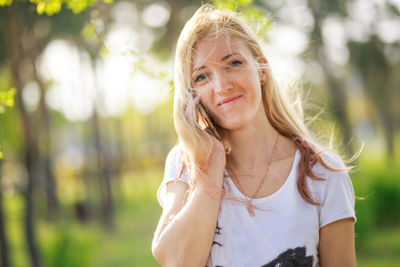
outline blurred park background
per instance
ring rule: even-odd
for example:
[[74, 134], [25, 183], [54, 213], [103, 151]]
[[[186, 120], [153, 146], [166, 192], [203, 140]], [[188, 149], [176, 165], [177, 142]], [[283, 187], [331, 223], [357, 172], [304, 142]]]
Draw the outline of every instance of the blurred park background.
[[[156, 191], [162, 179], [165, 156], [177, 141], [172, 119], [173, 67], [174, 46], [184, 23], [200, 5], [200, 1], [182, 0], [113, 0], [0, 0], [0, 254], [2, 267], [49, 266], [64, 267], [158, 266], [151, 253], [151, 241], [161, 210], [156, 199]], [[349, 159], [365, 145], [350, 174], [357, 195], [356, 206], [356, 245], [358, 266], [400, 266], [400, 162], [399, 151], [400, 97], [400, 0], [243, 0], [239, 1], [219, 0], [215, 4], [240, 11], [262, 40], [264, 49], [278, 83], [284, 88], [297, 81], [304, 91], [306, 113], [317, 136], [329, 136], [333, 131], [336, 148]]]

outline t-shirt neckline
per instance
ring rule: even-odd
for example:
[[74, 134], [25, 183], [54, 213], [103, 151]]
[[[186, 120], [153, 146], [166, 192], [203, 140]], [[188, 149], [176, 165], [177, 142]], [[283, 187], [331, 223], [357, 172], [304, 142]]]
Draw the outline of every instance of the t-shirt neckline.
[[[300, 155], [300, 151], [297, 149], [293, 160], [291, 169], [289, 174], [285, 181], [281, 186], [280, 188], [270, 195], [260, 198], [251, 199], [253, 204], [266, 202], [276, 198], [283, 192], [290, 182], [291, 180], [295, 178], [295, 176], [299, 159]], [[236, 186], [233, 182], [227, 171], [225, 169], [226, 178], [228, 183], [235, 193], [235, 194], [240, 196], [240, 198], [248, 198], [242, 194], [242, 193]]]

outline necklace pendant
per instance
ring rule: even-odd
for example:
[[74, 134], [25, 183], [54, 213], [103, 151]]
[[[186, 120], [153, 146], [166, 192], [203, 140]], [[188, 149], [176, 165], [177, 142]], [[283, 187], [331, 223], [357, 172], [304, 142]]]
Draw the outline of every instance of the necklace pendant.
[[254, 217], [255, 215], [254, 210], [252, 208], [250, 202], [247, 206], [248, 211], [250, 216]]

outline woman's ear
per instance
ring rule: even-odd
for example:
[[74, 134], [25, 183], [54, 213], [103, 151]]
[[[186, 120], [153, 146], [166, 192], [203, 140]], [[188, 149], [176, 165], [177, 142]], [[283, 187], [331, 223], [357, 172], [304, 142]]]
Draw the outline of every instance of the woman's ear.
[[267, 65], [268, 64], [268, 60], [263, 56], [257, 58], [259, 59], [257, 60], [260, 65]]
[[259, 57], [257, 61], [258, 61], [259, 72], [260, 78], [259, 76], [261, 85], [264, 85], [267, 79], [267, 74], [266, 76], [265, 70], [267, 66], [268, 62], [266, 58], [264, 57]]

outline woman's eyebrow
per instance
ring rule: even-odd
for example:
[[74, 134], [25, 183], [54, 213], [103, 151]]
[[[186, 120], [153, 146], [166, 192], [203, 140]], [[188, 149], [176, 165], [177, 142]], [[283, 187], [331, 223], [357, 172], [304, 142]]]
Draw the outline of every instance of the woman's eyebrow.
[[231, 57], [232, 56], [239, 54], [237, 53], [232, 53], [230, 54], [229, 54], [221, 58], [221, 61], [223, 61]]
[[201, 67], [194, 68], [192, 72], [192, 73], [196, 72], [205, 68], [205, 66], [199, 66]]
[[[239, 54], [237, 53], [233, 53], [226, 55], [223, 57], [222, 57], [220, 61], [222, 61], [220, 62], [224, 61], [229, 58], [233, 56]], [[203, 69], [205, 68], [205, 66], [202, 66], [194, 68], [192, 72], [193, 72], [193, 73]]]

